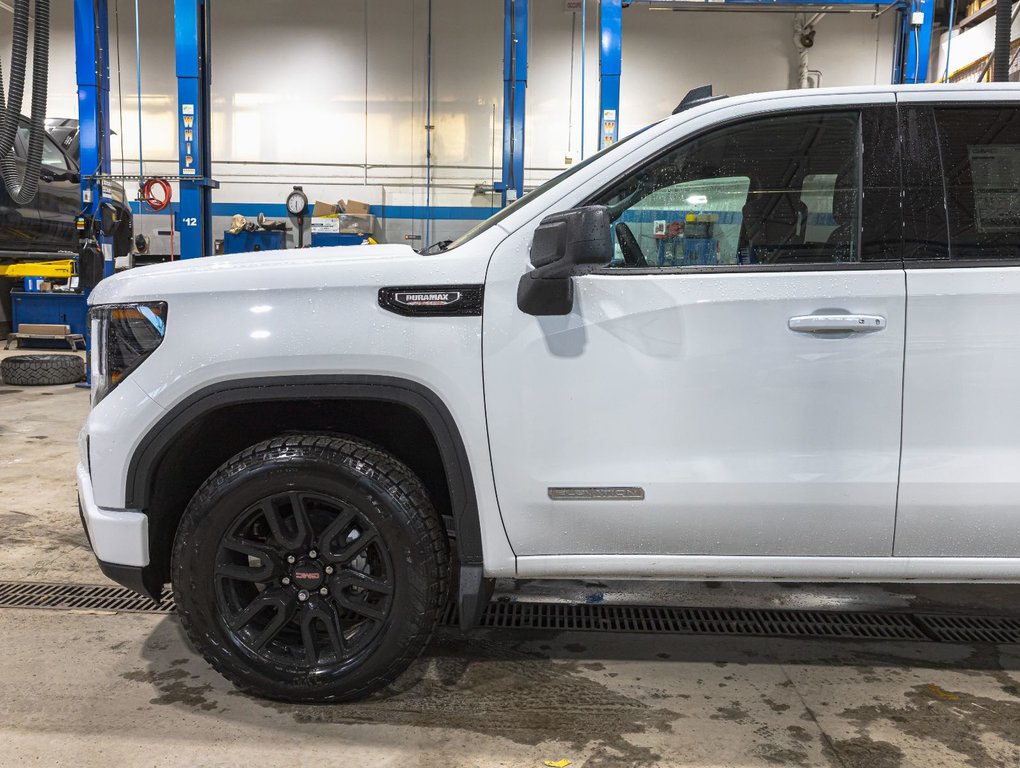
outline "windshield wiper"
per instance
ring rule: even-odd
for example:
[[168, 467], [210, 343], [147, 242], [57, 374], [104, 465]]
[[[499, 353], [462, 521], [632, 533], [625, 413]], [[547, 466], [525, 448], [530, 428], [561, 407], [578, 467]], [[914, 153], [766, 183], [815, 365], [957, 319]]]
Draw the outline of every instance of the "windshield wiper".
[[453, 240], [448, 239], [444, 240], [438, 241], [424, 248], [420, 252], [421, 255], [430, 255], [445, 251], [453, 242]]

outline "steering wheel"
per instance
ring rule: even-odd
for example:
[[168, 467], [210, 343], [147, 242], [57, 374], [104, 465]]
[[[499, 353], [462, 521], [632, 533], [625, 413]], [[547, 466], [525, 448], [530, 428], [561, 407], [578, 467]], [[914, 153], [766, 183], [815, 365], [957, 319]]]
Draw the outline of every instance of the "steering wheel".
[[644, 256], [637, 240], [632, 231], [626, 223], [619, 221], [616, 225], [616, 235], [626, 266], [633, 268], [646, 268], [649, 266]]

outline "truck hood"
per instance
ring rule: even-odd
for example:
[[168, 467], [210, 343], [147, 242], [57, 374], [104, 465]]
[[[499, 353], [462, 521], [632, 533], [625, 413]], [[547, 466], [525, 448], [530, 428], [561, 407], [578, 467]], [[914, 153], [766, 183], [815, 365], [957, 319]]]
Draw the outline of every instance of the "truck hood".
[[406, 245], [366, 245], [311, 248], [226, 255], [166, 263], [133, 269], [103, 280], [90, 294], [89, 304], [101, 304], [160, 299], [180, 294], [212, 294], [237, 291], [301, 290], [321, 290], [331, 288], [483, 282], [487, 260], [465, 247], [448, 254], [422, 256]]

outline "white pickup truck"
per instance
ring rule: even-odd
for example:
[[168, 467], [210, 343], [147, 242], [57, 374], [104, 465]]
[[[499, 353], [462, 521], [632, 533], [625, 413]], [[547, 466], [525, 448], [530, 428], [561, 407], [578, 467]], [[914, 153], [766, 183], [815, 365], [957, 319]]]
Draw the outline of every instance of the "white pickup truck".
[[392, 682], [424, 647], [450, 598], [468, 625], [485, 606], [493, 578], [792, 579], [802, 581], [1020, 581], [1020, 90], [1016, 85], [806, 90], [702, 100], [571, 168], [430, 256], [399, 246], [314, 249], [213, 258], [133, 270], [102, 282], [91, 295], [93, 409], [82, 432], [78, 482], [83, 517], [96, 555], [108, 576], [153, 596], [172, 581], [181, 620], [197, 649], [236, 685], [260, 695], [295, 701], [349, 700]]

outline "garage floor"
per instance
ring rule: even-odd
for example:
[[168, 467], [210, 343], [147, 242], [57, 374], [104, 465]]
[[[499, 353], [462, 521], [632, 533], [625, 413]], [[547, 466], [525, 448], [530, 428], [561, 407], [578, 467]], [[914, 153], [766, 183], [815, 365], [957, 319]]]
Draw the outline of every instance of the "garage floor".
[[[1020, 766], [1020, 646], [738, 637], [479, 630], [466, 637], [445, 629], [397, 689], [366, 703], [323, 707], [281, 705], [239, 695], [189, 650], [172, 615], [0, 608], [0, 765], [304, 765], [317, 758], [355, 766], [537, 766], [566, 758], [576, 766], [868, 766]], [[88, 407], [87, 391], [71, 387], [19, 388], [0, 386], [0, 581], [104, 584], [78, 523], [73, 476], [76, 434]], [[575, 583], [568, 586], [573, 599], [681, 605], [1020, 614], [1017, 587], [928, 587], [659, 584], [640, 589], [624, 585]], [[501, 585], [502, 598], [549, 600], [562, 595], [562, 584]]]

